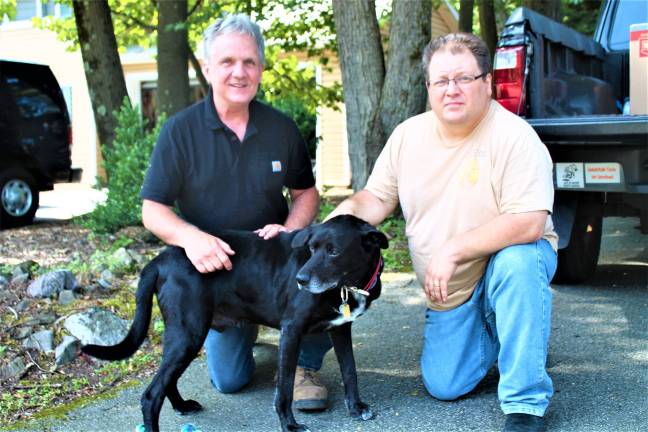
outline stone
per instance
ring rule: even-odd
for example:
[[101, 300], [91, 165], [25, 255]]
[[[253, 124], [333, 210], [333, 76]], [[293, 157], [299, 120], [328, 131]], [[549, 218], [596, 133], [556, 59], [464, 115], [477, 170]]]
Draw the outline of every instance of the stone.
[[5, 287], [9, 284], [9, 279], [4, 275], [0, 274], [0, 288], [4, 288]]
[[79, 313], [71, 315], [64, 322], [64, 326], [70, 334], [80, 340], [82, 344], [114, 345], [122, 341], [128, 332], [128, 322], [109, 311], [101, 308], [93, 307]]
[[77, 282], [75, 276], [68, 270], [55, 270], [42, 275], [29, 285], [27, 292], [29, 296], [41, 298], [56, 297], [62, 290], [75, 290], [77, 287]]
[[18, 304], [17, 303], [14, 309], [19, 313], [23, 312], [28, 309], [33, 302], [33, 300], [29, 299], [23, 299], [25, 300], [21, 300]]
[[64, 290], [59, 293], [58, 302], [61, 305], [67, 305], [72, 303], [77, 300], [76, 299], [74, 292], [70, 290]]
[[33, 329], [29, 326], [20, 326], [22, 327], [17, 327], [13, 329], [13, 337], [16, 339], [24, 339], [32, 334]]
[[54, 351], [54, 332], [51, 330], [42, 330], [33, 334], [26, 339], [23, 343], [23, 347], [27, 349], [36, 349], [45, 353], [49, 353]]
[[79, 340], [72, 336], [66, 335], [61, 343], [56, 347], [55, 352], [55, 365], [60, 366], [72, 362], [77, 356], [79, 351], [80, 345]]
[[113, 284], [114, 277], [113, 273], [109, 270], [105, 269], [101, 272], [99, 280], [98, 279], [97, 283], [100, 287], [104, 289], [108, 289], [112, 288]]
[[134, 258], [131, 255], [129, 251], [125, 248], [121, 247], [114, 252], [111, 256], [111, 261], [113, 261], [116, 267], [121, 270], [123, 269], [127, 269], [132, 266], [135, 262]]
[[3, 380], [16, 377], [21, 375], [25, 368], [25, 363], [21, 357], [16, 357], [6, 365], [0, 367], [0, 380]]

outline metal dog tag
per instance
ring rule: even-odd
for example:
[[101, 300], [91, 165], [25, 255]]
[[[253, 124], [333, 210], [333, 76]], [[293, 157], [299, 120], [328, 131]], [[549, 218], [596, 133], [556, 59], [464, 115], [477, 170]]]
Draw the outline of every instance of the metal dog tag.
[[343, 316], [344, 318], [348, 318], [351, 316], [351, 312], [350, 307], [348, 304], [349, 303], [344, 303], [339, 306], [339, 311]]

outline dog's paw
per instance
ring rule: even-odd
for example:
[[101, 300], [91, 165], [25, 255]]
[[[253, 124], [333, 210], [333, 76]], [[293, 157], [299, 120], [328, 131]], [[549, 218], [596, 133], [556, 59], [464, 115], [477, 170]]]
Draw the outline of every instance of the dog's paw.
[[355, 420], [359, 420], [364, 421], [372, 419], [374, 415], [370, 407], [366, 404], [362, 402], [357, 403], [352, 405], [349, 409], [350, 414]]
[[289, 424], [284, 428], [282, 429], [286, 432], [310, 432], [310, 431], [306, 425], [300, 424], [295, 424]]
[[173, 407], [176, 413], [180, 415], [186, 415], [190, 414], [195, 413], [202, 410], [202, 405], [196, 401], [192, 400], [186, 400]]

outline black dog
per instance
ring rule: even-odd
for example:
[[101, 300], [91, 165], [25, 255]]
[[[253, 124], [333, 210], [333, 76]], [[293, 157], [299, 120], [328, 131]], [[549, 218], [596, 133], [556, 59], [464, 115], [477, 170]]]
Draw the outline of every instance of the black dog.
[[307, 431], [306, 427], [296, 423], [292, 410], [293, 386], [301, 338], [306, 333], [328, 330], [339, 363], [344, 384], [346, 405], [352, 418], [367, 420], [373, 417], [371, 410], [359, 397], [355, 362], [352, 349], [351, 324], [380, 294], [381, 286], [379, 278], [382, 267], [380, 249], [388, 246], [387, 237], [372, 226], [353, 216], [346, 215], [333, 218], [325, 223], [264, 240], [251, 232], [229, 231], [218, 235], [237, 252], [232, 257], [233, 270], [202, 274], [197, 271], [180, 248], [170, 246], [143, 269], [137, 292], [135, 319], [125, 340], [114, 346], [85, 345], [82, 352], [101, 359], [118, 360], [132, 356], [146, 336], [151, 315], [152, 297], [155, 292], [165, 323], [163, 358], [158, 371], [141, 398], [144, 425], [147, 431], [158, 431], [159, 412], [165, 397], [169, 399], [174, 409], [183, 415], [202, 409], [196, 401], [183, 399], [177, 390], [177, 381], [200, 350], [210, 327], [218, 330], [241, 323], [256, 323], [280, 329], [279, 372], [274, 404], [283, 431]]

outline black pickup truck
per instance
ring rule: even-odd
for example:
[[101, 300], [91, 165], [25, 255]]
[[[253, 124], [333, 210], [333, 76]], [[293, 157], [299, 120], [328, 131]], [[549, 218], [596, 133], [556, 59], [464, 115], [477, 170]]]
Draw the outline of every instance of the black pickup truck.
[[9, 228], [31, 223], [39, 206], [39, 192], [53, 189], [54, 183], [79, 181], [82, 171], [71, 166], [72, 129], [65, 99], [56, 79], [48, 66], [37, 64], [0, 60], [0, 228]]
[[608, 0], [603, 2], [595, 34], [593, 39], [526, 8], [517, 8], [508, 19], [498, 41], [494, 65], [495, 95], [499, 102], [513, 112], [527, 119], [547, 147], [554, 162], [555, 199], [553, 217], [560, 238], [557, 280], [568, 282], [581, 282], [594, 273], [599, 255], [603, 216], [639, 217], [641, 233], [648, 234], [648, 115], [623, 114], [629, 98], [629, 47], [630, 25], [648, 22], [648, 1]]

